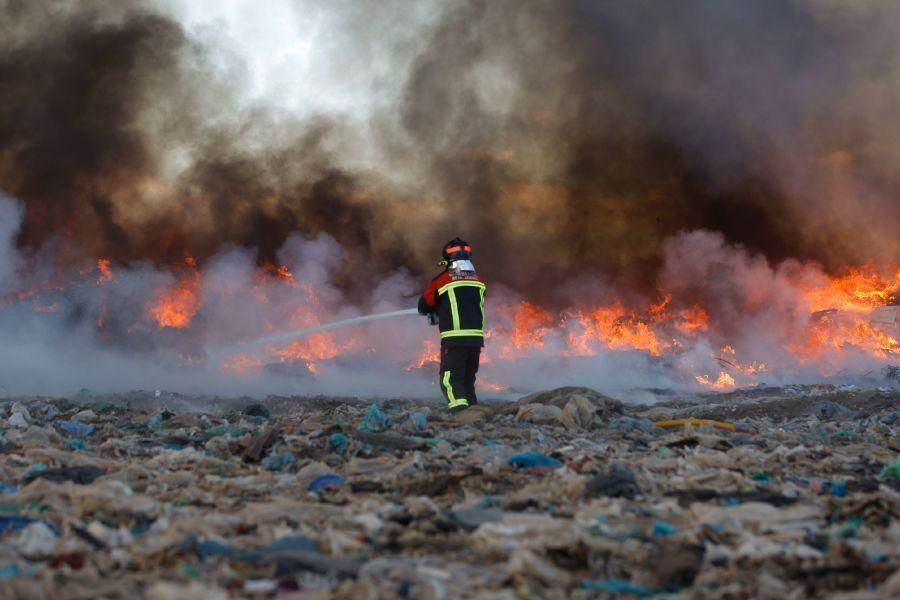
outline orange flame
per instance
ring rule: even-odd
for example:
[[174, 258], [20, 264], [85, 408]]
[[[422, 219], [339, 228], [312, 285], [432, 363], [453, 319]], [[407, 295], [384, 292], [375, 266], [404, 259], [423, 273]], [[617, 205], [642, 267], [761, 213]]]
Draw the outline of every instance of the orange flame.
[[98, 286], [108, 283], [113, 280], [114, 276], [111, 268], [111, 264], [109, 259], [102, 258], [97, 260], [97, 268], [99, 272], [99, 275], [96, 282]]
[[421, 368], [430, 363], [436, 363], [440, 361], [439, 349], [435, 341], [429, 338], [424, 342], [419, 356], [405, 367], [406, 372]]
[[196, 269], [196, 261], [188, 254], [185, 259], [185, 263], [190, 270], [188, 274], [174, 285], [161, 292], [150, 312], [160, 329], [167, 327], [178, 329], [187, 328], [202, 305], [200, 294], [201, 278]]
[[867, 265], [859, 268], [850, 268], [844, 276], [831, 278], [825, 283], [815, 287], [807, 288], [805, 295], [810, 307], [811, 312], [833, 309], [852, 312], [867, 312], [877, 307], [890, 304], [894, 299], [893, 295], [900, 287], [900, 269], [896, 274], [893, 281], [880, 276], [874, 266]]
[[221, 369], [225, 371], [229, 371], [237, 373], [243, 373], [260, 368], [265, 363], [262, 359], [256, 356], [244, 354], [227, 357], [221, 364]]
[[717, 390], [726, 390], [734, 388], [736, 384], [734, 378], [729, 374], [723, 371], [719, 373], [717, 380], [711, 380], [707, 375], [699, 375], [695, 376], [696, 381], [702, 385]]

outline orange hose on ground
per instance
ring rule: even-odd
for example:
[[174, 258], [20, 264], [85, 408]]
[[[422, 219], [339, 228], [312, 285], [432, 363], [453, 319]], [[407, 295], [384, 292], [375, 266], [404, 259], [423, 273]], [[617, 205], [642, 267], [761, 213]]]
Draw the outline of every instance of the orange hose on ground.
[[656, 426], [665, 428], [670, 427], [677, 427], [687, 425], [710, 425], [716, 428], [732, 431], [736, 430], [735, 424], [707, 419], [687, 418], [659, 421], [652, 423]]

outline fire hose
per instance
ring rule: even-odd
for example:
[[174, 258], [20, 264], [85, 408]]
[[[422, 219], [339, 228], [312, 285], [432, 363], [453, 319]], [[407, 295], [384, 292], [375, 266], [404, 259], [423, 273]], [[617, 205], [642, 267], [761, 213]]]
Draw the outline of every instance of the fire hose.
[[[207, 352], [211, 363], [220, 356], [240, 352], [245, 352], [266, 345], [304, 337], [318, 332], [336, 329], [367, 322], [409, 315], [419, 315], [417, 308], [407, 309], [359, 316], [293, 330], [278, 333], [239, 343], [218, 352]], [[429, 315], [429, 322], [434, 323]]]

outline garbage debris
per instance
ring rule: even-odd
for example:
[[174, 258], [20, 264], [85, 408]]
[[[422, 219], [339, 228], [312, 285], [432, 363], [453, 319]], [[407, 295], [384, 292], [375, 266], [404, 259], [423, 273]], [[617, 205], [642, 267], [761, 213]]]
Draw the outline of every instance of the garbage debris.
[[94, 425], [89, 424], [76, 421], [66, 421], [60, 420], [53, 423], [60, 429], [71, 436], [81, 438], [89, 436], [94, 430]]
[[634, 499], [640, 492], [635, 475], [626, 467], [616, 463], [609, 471], [603, 474], [596, 475], [587, 482], [585, 488], [588, 495], [594, 496], [623, 497], [629, 499]]
[[316, 492], [329, 487], [338, 486], [346, 482], [346, 478], [338, 475], [331, 474], [327, 474], [318, 477], [311, 481], [307, 489], [312, 492]]
[[331, 597], [832, 597], [895, 597], [900, 589], [900, 468], [899, 391], [835, 388], [819, 384], [676, 398], [651, 406], [619, 402], [586, 388], [559, 388], [503, 404], [482, 400], [477, 419], [451, 419], [441, 401], [272, 398], [263, 401], [194, 399], [156, 390], [119, 395], [84, 394], [70, 399], [26, 398], [0, 404], [0, 499], [0, 581], [13, 597], [105, 597], [192, 598], [271, 597], [294, 594]]
[[551, 457], [538, 452], [525, 452], [513, 456], [507, 461], [510, 465], [521, 468], [556, 468], [562, 466], [561, 462]]
[[373, 402], [366, 413], [362, 423], [360, 429], [367, 432], [381, 432], [390, 427], [390, 420], [382, 411], [377, 404]]
[[854, 418], [862, 415], [858, 412], [847, 408], [836, 402], [830, 401], [818, 401], [813, 406], [814, 414], [821, 419], [833, 419], [837, 417]]

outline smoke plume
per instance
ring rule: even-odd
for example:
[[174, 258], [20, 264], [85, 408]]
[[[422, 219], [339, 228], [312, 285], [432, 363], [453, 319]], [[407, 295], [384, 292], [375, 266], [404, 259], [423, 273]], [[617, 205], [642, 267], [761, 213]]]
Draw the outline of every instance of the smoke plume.
[[424, 275], [443, 239], [460, 233], [476, 244], [480, 267], [493, 278], [528, 293], [535, 271], [558, 282], [592, 269], [633, 285], [654, 285], [666, 239], [682, 230], [711, 229], [776, 261], [789, 257], [820, 260], [830, 268], [895, 258], [900, 217], [895, 140], [898, 56], [894, 49], [900, 13], [892, 3], [781, 2], [777, 3], [658, 2], [460, 2], [423, 4], [403, 21], [403, 2], [277, 3], [298, 28], [314, 17], [319, 33], [308, 39], [306, 74], [274, 69], [268, 89], [321, 86], [324, 100], [310, 106], [288, 106], [262, 94], [252, 95], [255, 73], [240, 47], [220, 22], [190, 29], [173, 3], [39, 3], [5, 0], [2, 6], [0, 142], [0, 188], [26, 203], [26, 219], [17, 244], [35, 249], [61, 233], [71, 250], [124, 263], [144, 259], [170, 264], [188, 252], [203, 261], [228, 244], [252, 248], [258, 261], [271, 261], [291, 232], [328, 233], [341, 244], [351, 264], [379, 276], [399, 265]]
[[[274, 327], [220, 290], [241, 280], [241, 293], [251, 293], [253, 272], [293, 265], [333, 317], [372, 307], [402, 307], [432, 273], [441, 244], [458, 234], [474, 245], [477, 268], [502, 296], [568, 308], [613, 299], [652, 298], [659, 288], [681, 294], [681, 304], [712, 297], [711, 328], [723, 337], [754, 338], [760, 324], [787, 336], [804, 322], [807, 306], [795, 296], [797, 282], [862, 264], [890, 268], [900, 253], [900, 145], [896, 144], [900, 95], [900, 7], [889, 1], [682, 2], [567, 0], [559, 2], [369, 0], [349, 3], [274, 0], [266, 5], [174, 0], [47, 2], [0, 0], [0, 190], [22, 203], [0, 202], [0, 289], [50, 285], [61, 271], [105, 261], [117, 275], [119, 301], [70, 286], [64, 326], [130, 329], [160, 287], [199, 286], [208, 301], [196, 316], [212, 337], [244, 336]], [[156, 332], [141, 345], [128, 336], [129, 352], [157, 352], [161, 342]], [[165, 347], [210, 344], [197, 336]], [[125, 338], [110, 334], [105, 343], [114, 346]]]

